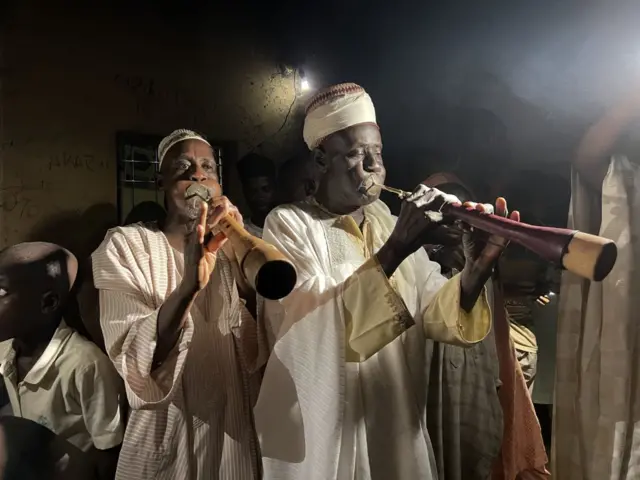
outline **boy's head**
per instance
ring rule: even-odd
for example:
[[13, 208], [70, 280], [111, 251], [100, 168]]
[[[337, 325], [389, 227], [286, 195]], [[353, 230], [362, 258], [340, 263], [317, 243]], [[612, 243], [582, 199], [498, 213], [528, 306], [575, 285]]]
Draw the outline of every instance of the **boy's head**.
[[67, 250], [57, 245], [43, 242], [20, 243], [0, 251], [0, 342], [13, 338], [23, 338], [33, 336], [40, 329], [49, 329], [60, 321], [63, 307], [75, 282], [78, 266], [76, 258]]

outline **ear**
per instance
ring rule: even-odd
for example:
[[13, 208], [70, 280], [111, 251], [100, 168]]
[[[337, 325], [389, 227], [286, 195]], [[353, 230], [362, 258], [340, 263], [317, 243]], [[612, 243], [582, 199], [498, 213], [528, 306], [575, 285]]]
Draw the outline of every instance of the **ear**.
[[157, 172], [156, 175], [156, 183], [158, 187], [160, 190], [164, 190], [164, 180], [163, 176], [161, 172]]
[[326, 154], [321, 147], [317, 147], [312, 151], [311, 156], [312, 160], [318, 171], [321, 177], [328, 171], [329, 165], [328, 159]]
[[43, 295], [41, 302], [41, 309], [42, 313], [49, 315], [55, 312], [59, 308], [60, 304], [60, 299], [59, 295], [51, 291], [49, 291]]

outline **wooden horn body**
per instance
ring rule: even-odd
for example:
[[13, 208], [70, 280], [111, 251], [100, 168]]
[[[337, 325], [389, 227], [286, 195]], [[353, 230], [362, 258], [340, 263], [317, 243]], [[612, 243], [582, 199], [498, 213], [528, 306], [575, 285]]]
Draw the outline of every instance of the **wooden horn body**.
[[482, 213], [462, 206], [450, 205], [444, 205], [442, 212], [489, 233], [503, 237], [528, 249], [541, 257], [562, 267], [582, 277], [595, 281], [602, 281], [611, 271], [617, 259], [617, 246], [612, 240], [574, 230], [558, 228], [537, 226], [515, 221], [495, 215]]
[[[275, 247], [252, 235], [230, 215], [226, 215], [219, 221], [218, 226], [231, 243], [243, 274], [255, 291], [263, 297], [272, 300], [278, 300], [287, 296], [294, 289], [297, 279], [297, 273], [292, 263]], [[185, 198], [188, 202], [193, 200], [198, 201], [209, 202], [214, 195], [210, 188], [200, 183], [192, 183], [185, 192]]]
[[252, 235], [231, 216], [227, 215], [221, 219], [218, 225], [220, 229], [232, 244], [242, 271], [250, 285], [262, 296], [271, 300], [278, 300], [287, 296], [294, 289], [297, 279], [297, 274], [294, 266], [276, 247]]

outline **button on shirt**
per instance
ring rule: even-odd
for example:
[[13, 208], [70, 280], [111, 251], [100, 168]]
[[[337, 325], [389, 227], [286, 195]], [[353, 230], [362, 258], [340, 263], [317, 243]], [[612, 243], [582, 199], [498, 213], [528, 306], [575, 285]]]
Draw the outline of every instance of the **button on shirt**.
[[0, 343], [0, 373], [3, 377], [14, 415], [32, 420], [44, 426], [82, 450], [87, 451], [93, 446], [103, 451], [121, 444], [124, 432], [124, 427], [119, 400], [121, 381], [107, 356], [96, 346], [62, 322], [41, 356], [21, 382], [17, 383], [16, 354], [11, 340]]

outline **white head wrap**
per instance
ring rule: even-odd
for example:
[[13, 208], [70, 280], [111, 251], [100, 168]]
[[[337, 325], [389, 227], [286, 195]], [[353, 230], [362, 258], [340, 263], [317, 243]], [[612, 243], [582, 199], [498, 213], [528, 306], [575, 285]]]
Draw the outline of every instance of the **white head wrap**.
[[345, 83], [330, 87], [316, 94], [307, 108], [303, 132], [304, 140], [310, 150], [315, 148], [329, 135], [355, 125], [367, 123], [376, 124], [376, 114], [372, 100], [362, 87], [353, 83]]
[[163, 160], [167, 152], [176, 144], [183, 141], [195, 139], [203, 142], [210, 146], [210, 143], [201, 135], [193, 131], [185, 129], [179, 129], [174, 131], [163, 139], [159, 144], [157, 153], [158, 159], [158, 169], [162, 164]]

